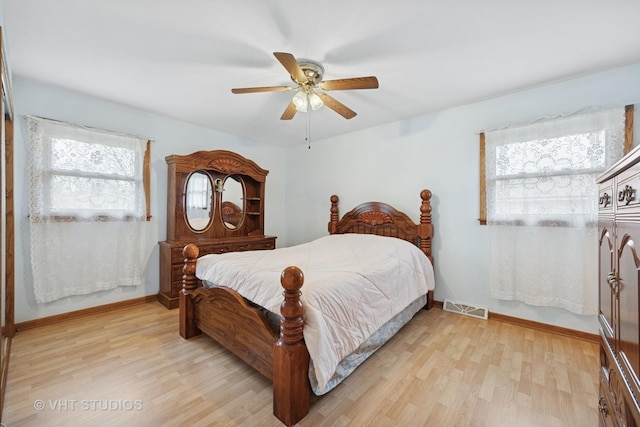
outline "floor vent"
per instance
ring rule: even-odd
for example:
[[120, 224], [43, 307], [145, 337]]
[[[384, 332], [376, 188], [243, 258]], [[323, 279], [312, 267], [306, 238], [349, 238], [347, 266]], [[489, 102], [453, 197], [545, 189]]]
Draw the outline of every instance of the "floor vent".
[[443, 304], [443, 310], [451, 312], [465, 315], [486, 320], [488, 319], [488, 309], [483, 307], [477, 307], [445, 300]]

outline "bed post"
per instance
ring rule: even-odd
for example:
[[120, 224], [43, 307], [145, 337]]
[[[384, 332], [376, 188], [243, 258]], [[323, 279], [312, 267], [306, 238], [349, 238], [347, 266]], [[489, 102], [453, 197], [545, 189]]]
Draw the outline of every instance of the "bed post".
[[199, 255], [199, 248], [193, 244], [187, 244], [182, 251], [185, 258], [185, 263], [183, 267], [183, 288], [179, 295], [179, 332], [182, 337], [187, 339], [199, 334], [200, 332], [194, 323], [194, 306], [190, 295], [198, 286], [198, 280], [195, 275], [196, 261]]
[[[432, 195], [431, 191], [427, 189], [423, 189], [420, 194], [422, 201], [420, 209], [420, 223], [418, 226], [418, 235], [420, 239], [420, 249], [427, 255], [433, 266], [432, 243], [433, 231], [432, 217], [431, 213], [432, 209], [430, 201]], [[426, 306], [428, 310], [433, 307], [433, 291], [429, 291], [427, 304]]]
[[337, 195], [332, 195], [330, 198], [331, 203], [330, 214], [330, 221], [328, 227], [329, 234], [335, 234], [337, 230], [337, 224], [339, 220], [339, 216], [338, 203], [339, 199]]
[[280, 325], [280, 337], [274, 346], [273, 383], [273, 407], [274, 415], [286, 425], [291, 426], [301, 420], [309, 411], [310, 388], [308, 379], [309, 355], [303, 339], [304, 309], [300, 298], [304, 277], [302, 271], [297, 267], [292, 266], [286, 268], [281, 275], [281, 283], [284, 289], [284, 300], [281, 306], [282, 319]]
[[433, 264], [432, 248], [431, 246], [432, 242], [433, 232], [432, 218], [431, 214], [432, 208], [430, 203], [430, 199], [432, 195], [431, 191], [427, 189], [423, 189], [420, 194], [422, 201], [420, 209], [420, 223], [418, 227], [418, 235], [420, 238], [420, 248], [428, 257]]

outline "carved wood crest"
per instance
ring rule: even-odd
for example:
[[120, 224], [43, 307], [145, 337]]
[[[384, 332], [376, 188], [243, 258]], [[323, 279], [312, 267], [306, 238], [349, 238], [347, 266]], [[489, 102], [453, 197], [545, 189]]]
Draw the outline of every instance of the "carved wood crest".
[[358, 222], [362, 222], [374, 226], [379, 225], [387, 223], [393, 223], [392, 219], [387, 213], [372, 211], [364, 212], [358, 215], [356, 219]]
[[243, 164], [235, 159], [225, 158], [214, 159], [208, 163], [208, 167], [221, 171], [228, 174], [233, 173], [243, 173]]

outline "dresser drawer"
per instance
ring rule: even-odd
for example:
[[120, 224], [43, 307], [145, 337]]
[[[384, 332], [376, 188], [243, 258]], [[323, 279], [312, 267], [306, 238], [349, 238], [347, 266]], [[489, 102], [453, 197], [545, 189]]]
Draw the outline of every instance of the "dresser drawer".
[[[219, 244], [199, 246], [199, 256], [214, 254], [221, 254], [231, 252], [237, 252], [253, 250], [270, 250], [275, 248], [275, 238], [270, 238], [264, 240], [252, 242], [235, 242], [227, 244]], [[177, 294], [182, 288], [182, 280], [184, 263], [182, 251], [183, 247], [176, 247], [171, 249], [173, 262], [171, 266], [171, 272], [172, 294]]]
[[598, 200], [599, 212], [603, 213], [609, 211], [613, 211], [615, 196], [613, 186], [613, 181], [611, 180], [600, 185], [599, 188]]
[[[199, 249], [199, 256], [211, 254], [220, 254], [229, 252], [233, 252], [253, 250], [269, 250], [275, 248], [275, 239], [267, 239], [253, 242], [251, 241], [208, 244], [200, 244], [196, 243]], [[182, 252], [184, 247], [174, 247], [172, 250], [172, 260], [182, 260], [184, 257]]]
[[172, 294], [177, 296], [182, 289], [183, 284], [182, 280], [182, 276], [180, 276], [180, 280], [171, 282], [172, 286]]
[[[169, 308], [177, 308], [179, 295], [182, 288], [182, 282], [184, 261], [183, 248], [189, 243], [184, 241], [168, 242], [159, 242], [160, 246], [160, 287], [159, 298], [160, 302]], [[268, 250], [275, 249], [276, 236], [245, 236], [245, 237], [233, 239], [213, 239], [205, 241], [193, 242], [199, 247], [199, 256], [211, 254], [221, 254], [229, 252], [233, 252], [255, 250]]]
[[177, 264], [172, 264], [171, 269], [171, 281], [173, 282], [182, 280], [184, 263], [175, 263]]
[[[264, 241], [235, 243], [224, 245], [207, 245], [199, 247], [200, 251], [199, 256], [214, 254], [220, 254], [230, 252], [236, 252], [252, 250], [270, 250], [275, 248], [275, 239], [270, 239]], [[173, 262], [171, 266], [171, 282], [182, 281], [184, 261], [182, 252], [182, 248], [177, 247], [172, 249], [172, 258]]]
[[609, 389], [603, 384], [601, 378], [601, 382], [599, 392], [598, 408], [600, 421], [600, 426], [605, 427], [618, 427], [615, 419], [614, 407], [611, 401], [611, 397]]
[[640, 170], [637, 168], [633, 168], [620, 174], [616, 182], [616, 186], [614, 194], [615, 198], [616, 207], [618, 211], [623, 211], [637, 209], [640, 205], [640, 193], [637, 192], [640, 190]]

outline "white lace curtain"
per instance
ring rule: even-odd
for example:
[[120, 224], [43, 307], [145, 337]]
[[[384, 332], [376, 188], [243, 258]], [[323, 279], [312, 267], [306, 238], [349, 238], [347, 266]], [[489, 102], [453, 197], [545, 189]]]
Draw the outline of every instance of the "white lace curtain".
[[38, 303], [51, 302], [70, 295], [81, 295], [123, 286], [138, 286], [143, 282], [144, 256], [146, 252], [145, 226], [146, 212], [143, 173], [146, 140], [35, 117], [28, 117], [27, 122], [30, 140], [30, 187], [29, 210], [31, 238], [31, 258], [35, 297]]
[[530, 305], [561, 307], [577, 314], [592, 315], [597, 313], [597, 279], [598, 275], [597, 224], [598, 207], [596, 177], [622, 157], [625, 119], [624, 107], [610, 109], [584, 111], [573, 115], [541, 120], [528, 125], [493, 131], [485, 133], [487, 208], [487, 221], [490, 239], [490, 280], [492, 296], [498, 299], [522, 301]]

